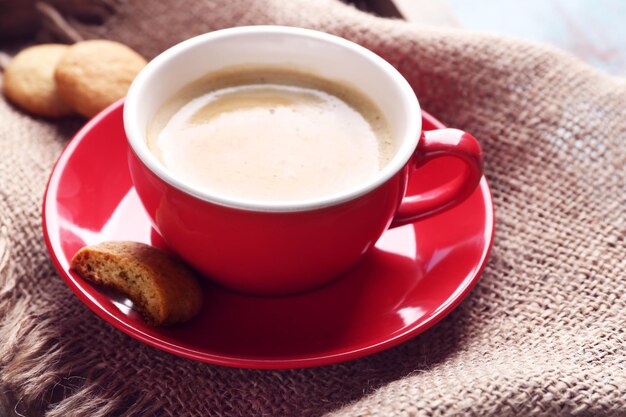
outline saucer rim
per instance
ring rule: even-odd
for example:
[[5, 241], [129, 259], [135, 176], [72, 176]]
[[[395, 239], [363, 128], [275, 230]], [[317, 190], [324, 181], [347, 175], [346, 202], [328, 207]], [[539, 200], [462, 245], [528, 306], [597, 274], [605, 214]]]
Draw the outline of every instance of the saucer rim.
[[[50, 234], [51, 219], [48, 218], [48, 207], [57, 188], [63, 171], [60, 167], [67, 163], [76, 149], [89, 134], [92, 129], [123, 105], [125, 99], [121, 99], [104, 110], [86, 123], [66, 145], [52, 168], [45, 190], [42, 206], [42, 228], [48, 253], [58, 273], [76, 296], [93, 312], [110, 325], [143, 343], [175, 355], [202, 362], [236, 368], [253, 369], [290, 369], [305, 368], [335, 364], [375, 354], [404, 342], [424, 332], [436, 324], [453, 311], [473, 288], [480, 278], [489, 260], [494, 241], [495, 229], [495, 211], [492, 194], [486, 178], [482, 177], [478, 187], [481, 191], [485, 215], [485, 226], [483, 233], [486, 243], [472, 275], [468, 274], [447, 301], [438, 310], [425, 320], [408, 327], [401, 332], [374, 343], [325, 355], [301, 356], [275, 358], [216, 354], [198, 350], [187, 346], [183, 343], [173, 343], [146, 333], [113, 315], [86, 292], [69, 269], [69, 265], [62, 262], [56, 251], [63, 251], [53, 243]], [[437, 128], [445, 128], [445, 125], [427, 112], [422, 110], [422, 117]]]

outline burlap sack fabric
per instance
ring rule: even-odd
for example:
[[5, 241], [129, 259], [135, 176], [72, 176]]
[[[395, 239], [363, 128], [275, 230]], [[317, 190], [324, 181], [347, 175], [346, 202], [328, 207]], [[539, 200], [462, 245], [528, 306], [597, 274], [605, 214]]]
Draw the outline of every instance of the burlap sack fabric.
[[414, 87], [423, 107], [448, 124], [474, 133], [484, 147], [487, 178], [492, 188], [497, 214], [496, 238], [490, 262], [477, 286], [458, 309], [437, 326], [408, 342], [377, 355], [337, 365], [301, 370], [275, 371], [238, 370], [194, 362], [149, 348], [109, 326], [85, 308], [56, 274], [48, 258], [41, 233], [40, 208], [46, 180], [56, 157], [81, 123], [80, 119], [56, 123], [30, 117], [0, 100], [0, 396], [8, 414], [57, 416], [154, 415], [179, 416], [310, 416], [323, 415], [430, 416], [453, 415], [626, 416], [626, 98], [626, 81], [600, 74], [579, 61], [547, 47], [502, 38], [459, 31], [418, 28], [405, 23], [372, 17], [332, 0], [314, 1], [184, 0], [174, 3], [151, 0], [113, 3], [115, 10], [100, 26], [74, 25], [83, 36], [121, 40], [149, 57], [190, 36], [228, 26], [252, 24], [281, 24], [315, 28], [344, 36], [377, 52], [399, 69]]

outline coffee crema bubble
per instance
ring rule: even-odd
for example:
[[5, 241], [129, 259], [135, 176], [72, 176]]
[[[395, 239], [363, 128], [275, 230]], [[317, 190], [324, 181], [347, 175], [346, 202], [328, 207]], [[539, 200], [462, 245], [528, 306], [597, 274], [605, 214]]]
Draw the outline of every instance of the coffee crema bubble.
[[201, 190], [237, 199], [279, 202], [318, 199], [348, 190], [373, 178], [392, 157], [394, 150], [390, 132], [382, 113], [371, 100], [355, 88], [293, 69], [246, 67], [212, 73], [182, 89], [160, 109], [148, 129], [148, 145], [150, 150], [175, 177]]

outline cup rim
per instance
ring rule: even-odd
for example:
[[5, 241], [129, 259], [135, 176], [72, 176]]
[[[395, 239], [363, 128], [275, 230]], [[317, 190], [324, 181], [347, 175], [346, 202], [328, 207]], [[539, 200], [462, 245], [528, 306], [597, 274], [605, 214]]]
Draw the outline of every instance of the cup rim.
[[[370, 50], [344, 38], [315, 30], [285, 26], [260, 25], [258, 26], [245, 26], [223, 29], [196, 36], [179, 43], [159, 54], [143, 68], [132, 83], [126, 96], [123, 113], [123, 120], [126, 136], [131, 149], [146, 168], [162, 180], [180, 191], [210, 203], [236, 209], [261, 212], [297, 212], [315, 210], [341, 204], [355, 199], [372, 191], [385, 183], [402, 169], [412, 156], [417, 146], [421, 131], [421, 112], [418, 100], [408, 82], [391, 64]], [[202, 189], [186, 183], [169, 172], [149, 149], [143, 134], [145, 127], [140, 126], [135, 115], [141, 106], [142, 91], [147, 87], [156, 69], [166, 62], [174, 59], [186, 50], [200, 44], [234, 36], [247, 36], [260, 33], [268, 33], [302, 37], [335, 44], [359, 54], [378, 67], [399, 87], [404, 108], [408, 108], [409, 120], [406, 121], [404, 132], [398, 136], [401, 142], [400, 146], [391, 160], [373, 177], [349, 189], [318, 198], [288, 201], [264, 201], [231, 197]]]

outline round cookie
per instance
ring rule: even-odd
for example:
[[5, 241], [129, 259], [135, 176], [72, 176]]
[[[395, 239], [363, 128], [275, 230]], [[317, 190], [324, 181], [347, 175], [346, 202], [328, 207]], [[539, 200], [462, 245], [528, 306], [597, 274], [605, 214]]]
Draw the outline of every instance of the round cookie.
[[58, 63], [55, 73], [55, 79], [62, 97], [79, 113], [87, 117], [92, 117], [112, 103], [125, 96], [130, 85], [137, 74], [146, 64], [146, 60], [130, 48], [120, 43], [106, 40], [90, 40], [77, 43], [69, 47]]
[[54, 77], [55, 68], [62, 55], [67, 51], [68, 46], [60, 44], [43, 44], [24, 49], [15, 56], [10, 62], [4, 73], [3, 82], [3, 90], [6, 97], [16, 105], [33, 114], [50, 117], [59, 117], [69, 115], [74, 113], [72, 109], [62, 98], [58, 90]]

